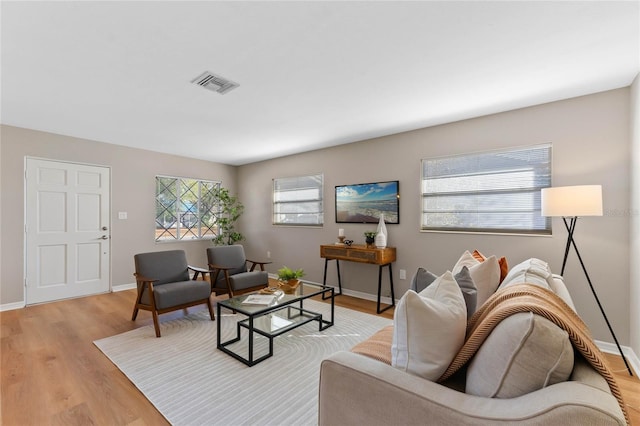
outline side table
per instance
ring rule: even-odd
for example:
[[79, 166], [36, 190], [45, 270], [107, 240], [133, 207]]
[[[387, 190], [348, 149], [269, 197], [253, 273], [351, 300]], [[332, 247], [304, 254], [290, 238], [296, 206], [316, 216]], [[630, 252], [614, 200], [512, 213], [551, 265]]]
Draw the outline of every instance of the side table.
[[[371, 248], [364, 245], [350, 245], [352, 246], [332, 244], [334, 245], [320, 245], [320, 257], [325, 259], [323, 281], [323, 285], [326, 285], [326, 281], [327, 265], [329, 260], [335, 260], [337, 269], [339, 291], [335, 295], [342, 295], [341, 276], [339, 262], [340, 260], [379, 265], [377, 299], [377, 314], [383, 312], [390, 308], [395, 306], [395, 300], [393, 282], [392, 264], [396, 259], [396, 247], [376, 248]], [[382, 269], [387, 265], [389, 272], [389, 281], [391, 296], [391, 304], [381, 310], [381, 293]]]

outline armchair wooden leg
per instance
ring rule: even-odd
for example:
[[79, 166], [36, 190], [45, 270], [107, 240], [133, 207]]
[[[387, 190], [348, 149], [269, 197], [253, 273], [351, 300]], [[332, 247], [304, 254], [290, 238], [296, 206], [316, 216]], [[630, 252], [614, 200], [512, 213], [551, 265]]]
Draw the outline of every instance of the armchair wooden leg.
[[215, 321], [215, 316], [214, 312], [210, 298], [208, 298], [206, 302], [207, 306], [209, 310], [211, 320], [214, 321]]
[[230, 281], [229, 274], [227, 270], [224, 270], [225, 278], [228, 290], [229, 295], [229, 299], [230, 298], [234, 297], [234, 295]]
[[142, 286], [142, 291], [138, 285], [138, 289], [136, 299], [136, 303], [135, 301], [132, 317], [132, 321], [136, 320], [139, 309], [138, 306], [141, 302], [142, 296], [142, 292], [144, 288], [144, 284]]
[[161, 335], [159, 325], [158, 315], [156, 311], [154, 311], [156, 310], [152, 311], [154, 325], [156, 337], [161, 337]]

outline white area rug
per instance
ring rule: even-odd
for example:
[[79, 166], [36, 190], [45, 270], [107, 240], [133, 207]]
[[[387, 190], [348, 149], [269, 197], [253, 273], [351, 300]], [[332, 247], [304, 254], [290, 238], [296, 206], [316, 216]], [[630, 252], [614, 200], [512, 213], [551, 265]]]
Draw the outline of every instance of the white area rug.
[[[172, 425], [317, 425], [318, 386], [320, 361], [339, 350], [347, 350], [393, 321], [388, 319], [335, 306], [335, 325], [319, 333], [318, 323], [313, 321], [274, 339], [274, 356], [252, 367], [247, 366], [216, 348], [216, 322], [221, 321], [223, 336], [231, 336], [235, 331], [237, 319], [245, 317], [223, 310], [223, 318], [211, 321], [206, 310], [161, 324], [162, 337], [156, 339], [152, 325], [93, 342], [97, 347], [118, 367], [166, 418]], [[305, 303], [305, 308], [328, 315], [330, 305], [308, 299]], [[242, 338], [246, 342], [246, 330]]]

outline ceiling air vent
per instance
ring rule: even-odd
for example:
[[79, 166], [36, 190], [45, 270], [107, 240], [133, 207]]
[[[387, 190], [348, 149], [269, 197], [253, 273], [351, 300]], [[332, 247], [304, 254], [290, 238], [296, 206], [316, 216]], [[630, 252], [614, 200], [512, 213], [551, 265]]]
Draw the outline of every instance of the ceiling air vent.
[[212, 91], [222, 94], [224, 94], [235, 88], [239, 86], [239, 84], [207, 71], [190, 81], [193, 83]]

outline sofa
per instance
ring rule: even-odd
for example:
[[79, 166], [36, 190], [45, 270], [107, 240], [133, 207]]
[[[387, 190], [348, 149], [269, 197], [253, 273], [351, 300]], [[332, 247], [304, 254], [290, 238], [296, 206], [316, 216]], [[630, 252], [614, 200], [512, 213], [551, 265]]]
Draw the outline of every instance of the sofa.
[[[601, 355], [578, 316], [562, 277], [553, 274], [546, 263], [538, 259], [528, 259], [509, 269], [505, 259], [466, 250], [451, 270], [439, 276], [419, 268], [412, 281], [412, 288], [399, 300], [394, 313], [394, 324], [380, 331], [349, 351], [338, 352], [323, 360], [320, 371], [318, 425], [412, 425], [423, 424], [446, 425], [518, 424], [529, 425], [626, 425], [627, 421], [620, 395], [606, 366], [599, 363]], [[574, 325], [560, 324], [556, 317], [563, 318]], [[494, 313], [504, 319], [492, 321]], [[515, 314], [503, 315], [506, 310]], [[492, 323], [489, 329], [483, 326]]]

